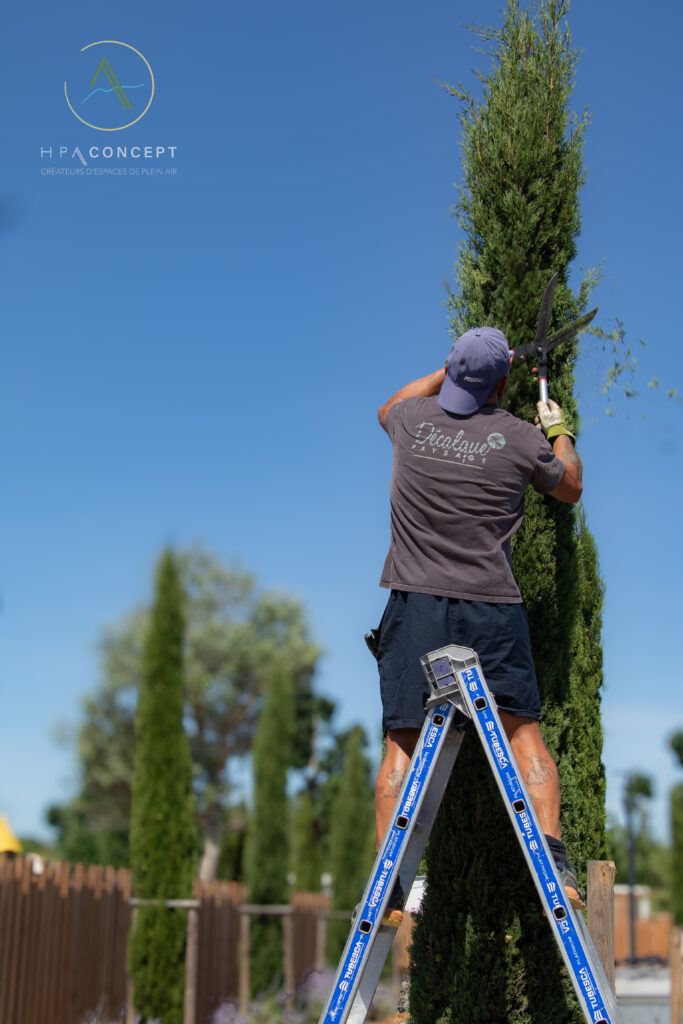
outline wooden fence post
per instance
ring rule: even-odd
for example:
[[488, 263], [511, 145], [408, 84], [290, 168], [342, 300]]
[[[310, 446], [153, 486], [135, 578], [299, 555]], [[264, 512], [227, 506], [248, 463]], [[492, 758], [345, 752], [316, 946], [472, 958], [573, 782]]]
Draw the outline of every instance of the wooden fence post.
[[284, 912], [282, 916], [283, 942], [284, 1001], [285, 1010], [290, 1011], [294, 1009], [294, 997], [296, 985], [295, 976], [294, 924], [292, 909], [288, 908], [290, 912]]
[[250, 989], [250, 915], [244, 908], [240, 907], [239, 971], [239, 1011], [242, 1016], [246, 1016], [248, 1012]]
[[682, 947], [681, 939], [682, 935], [681, 929], [673, 927], [671, 932], [669, 950], [669, 959], [671, 986], [671, 1024], [680, 1024], [683, 1010]]
[[[194, 1024], [196, 1012], [196, 993], [198, 946], [198, 913], [200, 902], [194, 899], [174, 899], [164, 900], [156, 898], [147, 898], [131, 897], [128, 902], [133, 908], [132, 923], [130, 935], [134, 931], [137, 917], [137, 911], [140, 906], [162, 906], [169, 910], [188, 910], [188, 919], [186, 931], [186, 956], [183, 1018], [184, 1024]], [[127, 1001], [128, 1011], [125, 1024], [130, 1024], [135, 1018], [131, 995]]]
[[587, 925], [609, 982], [613, 990], [615, 982], [614, 934], [614, 882], [616, 871], [614, 861], [588, 861]]
[[323, 972], [326, 965], [327, 918], [327, 912], [323, 911], [319, 911], [317, 915], [316, 922], [315, 955], [315, 970], [319, 972]]
[[[134, 1024], [135, 1016], [133, 980], [131, 973], [127, 974], [126, 989], [126, 1013], [125, 1024]], [[138, 908], [134, 905], [131, 916], [130, 929], [128, 934], [127, 949], [128, 950], [131, 937], [136, 928], [138, 916]]]
[[195, 1024], [197, 993], [198, 939], [199, 932], [198, 923], [199, 912], [197, 907], [190, 907], [188, 911], [186, 941], [186, 959], [183, 1024]]

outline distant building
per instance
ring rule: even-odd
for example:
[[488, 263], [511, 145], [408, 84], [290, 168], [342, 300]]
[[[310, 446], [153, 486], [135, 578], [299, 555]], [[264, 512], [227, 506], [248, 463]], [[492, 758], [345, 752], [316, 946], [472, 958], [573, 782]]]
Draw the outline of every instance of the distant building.
[[[673, 924], [672, 914], [665, 912], [653, 912], [651, 907], [652, 895], [650, 887], [642, 885], [634, 886], [636, 901], [635, 956], [642, 960], [657, 959], [666, 963], [668, 959], [670, 934]], [[615, 888], [615, 959], [617, 964], [627, 961], [631, 954], [630, 947], [630, 915], [629, 885], [617, 884]]]

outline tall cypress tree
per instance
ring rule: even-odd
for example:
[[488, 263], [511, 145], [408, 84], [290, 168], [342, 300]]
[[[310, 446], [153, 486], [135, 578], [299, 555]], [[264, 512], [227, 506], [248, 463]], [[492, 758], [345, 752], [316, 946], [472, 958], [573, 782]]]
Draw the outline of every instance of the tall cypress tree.
[[[254, 905], [280, 904], [286, 902], [290, 830], [286, 787], [288, 770], [293, 760], [294, 702], [292, 679], [285, 670], [277, 670], [269, 682], [252, 750], [253, 794], [253, 812], [247, 835], [246, 872], [249, 900]], [[280, 917], [263, 915], [252, 917], [250, 979], [252, 993], [257, 994], [266, 990], [283, 976], [282, 927]]]
[[[332, 908], [336, 910], [350, 910], [355, 906], [361, 896], [374, 859], [374, 824], [373, 793], [370, 777], [370, 764], [364, 752], [366, 741], [363, 729], [358, 725], [349, 730], [343, 769], [332, 810], [329, 842], [330, 846], [329, 860], [333, 890]], [[328, 930], [328, 955], [332, 962], [338, 961], [348, 934], [350, 924], [346, 921], [331, 921]]]
[[[502, 328], [512, 347], [533, 340], [543, 290], [553, 272], [559, 273], [551, 330], [565, 325], [585, 309], [591, 275], [574, 296], [567, 283], [580, 226], [579, 190], [582, 183], [582, 151], [586, 120], [573, 118], [569, 105], [577, 59], [566, 24], [567, 0], [541, 0], [527, 11], [515, 0], [508, 0], [500, 30], [475, 30], [489, 46], [490, 68], [480, 76], [482, 95], [479, 100], [460, 87], [448, 89], [461, 102], [463, 177], [457, 209], [465, 237], [456, 271], [457, 289], [451, 296], [451, 328], [454, 338], [471, 326], [488, 324]], [[416, 1024], [481, 1020], [496, 1024], [578, 1024], [582, 1017], [490, 772], [475, 737], [467, 735], [426, 855], [429, 885], [422, 918], [414, 936], [411, 1011]], [[563, 800], [562, 829], [572, 859], [582, 874], [588, 859], [604, 856], [604, 771], [601, 761], [600, 687], [602, 678], [600, 637], [602, 590], [595, 546], [581, 511], [528, 490], [525, 521], [513, 545], [514, 570], [527, 608], [543, 709], [542, 730], [559, 767]], [[576, 423], [573, 370], [577, 344], [567, 343], [550, 354], [550, 394], [563, 408], [570, 423]], [[532, 420], [538, 391], [528, 366], [512, 367], [506, 405], [517, 417]]]
[[[672, 789], [670, 798], [671, 816], [672, 849], [671, 858], [671, 898], [672, 910], [675, 922], [679, 926], [683, 925], [683, 783], [679, 783]], [[680, 765], [683, 766], [683, 732], [679, 731], [670, 738], [670, 746]]]
[[[190, 898], [196, 865], [197, 837], [193, 821], [192, 772], [189, 744], [183, 728], [183, 594], [176, 562], [169, 550], [161, 557], [156, 576], [155, 598], [143, 653], [142, 680], [135, 720], [135, 749], [131, 820], [131, 857], [136, 897], [157, 900]], [[129, 948], [129, 969], [133, 975], [135, 1007], [142, 1019], [159, 1018], [166, 1024], [182, 1024], [186, 913], [161, 906], [139, 906], [137, 920]]]
[[315, 816], [311, 793], [306, 789], [297, 795], [293, 814], [291, 850], [291, 865], [297, 890], [310, 891], [319, 891], [321, 882], [323, 854], [319, 823]]
[[671, 865], [671, 907], [675, 923], [680, 927], [683, 923], [683, 782], [672, 788], [670, 799], [672, 840]]

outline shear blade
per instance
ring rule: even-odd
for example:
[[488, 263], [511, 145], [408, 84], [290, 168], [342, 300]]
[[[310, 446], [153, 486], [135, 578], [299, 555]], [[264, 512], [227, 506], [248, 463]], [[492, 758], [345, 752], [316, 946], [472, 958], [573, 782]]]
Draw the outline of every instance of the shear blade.
[[562, 328], [549, 337], [538, 342], [530, 343], [517, 347], [513, 352], [513, 358], [523, 360], [533, 354], [540, 357], [574, 336], [582, 330], [591, 322], [598, 310], [596, 308], [582, 316], [566, 327]]
[[547, 335], [547, 331], [550, 320], [555, 291], [558, 281], [558, 273], [554, 273], [545, 289], [538, 318], [535, 340], [535, 346], [542, 346]]
[[599, 309], [596, 308], [576, 320], [571, 324], [566, 327], [559, 330], [548, 338], [543, 346], [546, 352], [554, 348], [565, 341], [570, 339], [590, 323]]

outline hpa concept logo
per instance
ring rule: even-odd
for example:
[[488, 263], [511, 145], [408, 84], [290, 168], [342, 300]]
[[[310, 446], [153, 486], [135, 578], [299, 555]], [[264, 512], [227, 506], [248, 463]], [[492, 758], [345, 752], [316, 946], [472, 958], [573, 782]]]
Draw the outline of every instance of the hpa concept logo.
[[148, 129], [149, 135], [142, 137], [138, 128], [121, 135], [93, 136], [92, 132], [119, 133], [131, 128], [145, 117], [155, 96], [155, 78], [149, 61], [138, 49], [124, 41], [102, 40], [86, 44], [79, 50], [74, 47], [65, 63], [64, 95], [69, 112], [61, 107], [61, 118], [66, 126], [61, 138], [43, 139], [40, 146], [40, 174], [46, 178], [59, 178], [63, 180], [120, 177], [159, 180], [177, 176], [177, 146], [173, 138], [152, 136], [152, 132], [159, 133], [158, 119], [153, 116], [145, 121], [143, 129]]
[[139, 50], [127, 43], [111, 40], [88, 43], [71, 63], [68, 79], [64, 83], [64, 91], [67, 104], [75, 117], [84, 124], [99, 131], [116, 132], [130, 127], [142, 119], [149, 109], [154, 97], [155, 85], [153, 71], [148, 61]]

